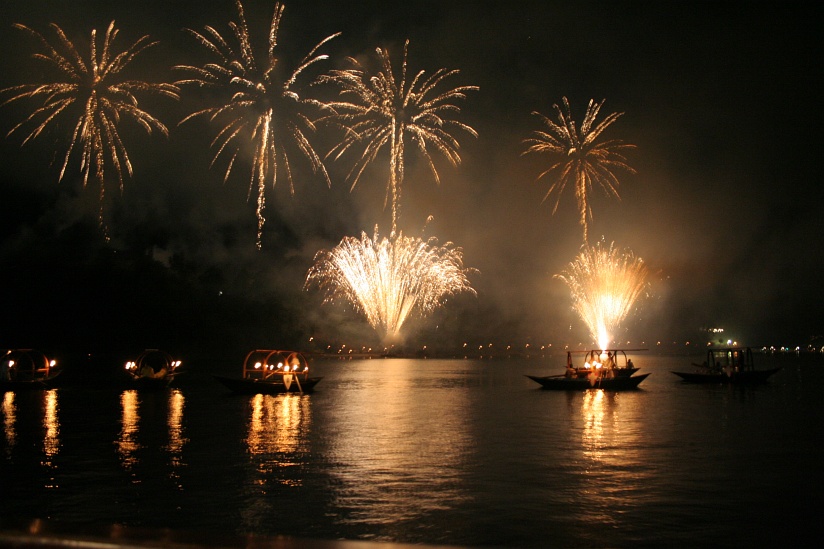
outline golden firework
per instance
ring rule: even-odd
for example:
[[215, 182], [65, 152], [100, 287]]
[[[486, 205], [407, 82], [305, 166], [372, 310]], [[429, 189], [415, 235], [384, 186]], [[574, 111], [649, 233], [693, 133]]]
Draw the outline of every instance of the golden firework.
[[581, 252], [565, 271], [555, 277], [565, 282], [571, 291], [574, 310], [578, 313], [589, 329], [592, 336], [602, 349], [606, 349], [614, 332], [630, 313], [637, 300], [648, 287], [647, 279], [648, 270], [642, 259], [635, 256], [632, 252], [618, 250], [612, 243], [607, 247], [602, 241], [594, 246], [584, 245]]
[[179, 65], [175, 68], [191, 73], [191, 78], [180, 80], [176, 84], [212, 88], [225, 92], [226, 102], [191, 113], [181, 123], [202, 115], [221, 127], [211, 145], [216, 149], [212, 164], [224, 153], [230, 155], [223, 181], [228, 179], [240, 151], [250, 144], [253, 150], [249, 193], [257, 187], [257, 214], [258, 222], [257, 247], [261, 247], [262, 230], [264, 225], [265, 189], [268, 182], [274, 187], [279, 172], [286, 175], [292, 195], [294, 190], [291, 158], [297, 153], [307, 159], [314, 173], [320, 173], [330, 185], [330, 180], [322, 161], [308, 138], [316, 129], [314, 116], [328, 108], [324, 102], [301, 95], [297, 82], [299, 77], [312, 65], [329, 57], [316, 53], [324, 44], [339, 34], [331, 35], [321, 41], [294, 67], [287, 68], [278, 48], [278, 34], [285, 6], [276, 2], [268, 38], [267, 56], [260, 64], [255, 56], [242, 4], [237, 0], [238, 22], [230, 22], [229, 26], [237, 43], [237, 50], [233, 49], [218, 31], [208, 25], [203, 33], [187, 29], [214, 58], [202, 66]]
[[528, 146], [524, 153], [546, 153], [558, 159], [539, 175], [537, 180], [551, 174], [556, 177], [545, 196], [544, 201], [557, 189], [557, 196], [553, 212], [557, 211], [561, 195], [567, 184], [574, 184], [584, 243], [588, 243], [588, 219], [593, 218], [589, 198], [589, 190], [595, 182], [608, 194], [620, 199], [617, 189], [619, 182], [615, 172], [620, 169], [636, 173], [628, 164], [623, 151], [636, 147], [619, 140], [597, 141], [602, 133], [624, 113], [612, 113], [595, 125], [595, 121], [605, 100], [598, 102], [590, 99], [582, 126], [577, 129], [568, 100], [563, 97], [563, 108], [553, 105], [557, 115], [557, 122], [537, 112], [532, 112], [546, 125], [546, 130], [533, 132], [533, 137], [523, 140]]
[[438, 69], [428, 77], [423, 69], [411, 77], [407, 74], [409, 41], [405, 42], [399, 76], [394, 73], [388, 49], [376, 48], [379, 67], [372, 75], [356, 59], [348, 58], [353, 68], [332, 71], [320, 80], [337, 85], [344, 100], [329, 103], [337, 113], [330, 118], [346, 128], [344, 138], [328, 153], [338, 158], [351, 149], [363, 149], [348, 176], [354, 188], [367, 166], [374, 161], [382, 149], [389, 147], [390, 171], [386, 194], [387, 202], [391, 195], [392, 215], [391, 236], [396, 234], [404, 172], [405, 137], [407, 137], [428, 163], [436, 182], [440, 181], [429, 147], [442, 154], [454, 166], [460, 164], [459, 143], [450, 131], [456, 128], [477, 137], [474, 129], [452, 117], [461, 111], [454, 101], [465, 99], [467, 91], [478, 90], [478, 86], [462, 86], [442, 90], [442, 81], [459, 74], [458, 70]]
[[23, 99], [38, 102], [37, 107], [22, 121], [9, 131], [9, 135], [19, 130], [27, 132], [22, 144], [39, 137], [48, 127], [59, 126], [63, 118], [68, 118], [71, 135], [58, 180], [63, 178], [74, 150], [79, 149], [83, 186], [87, 185], [90, 174], [98, 180], [100, 191], [99, 223], [103, 228], [103, 200], [105, 192], [106, 164], [110, 164], [117, 176], [119, 188], [123, 188], [124, 170], [132, 177], [133, 171], [131, 160], [119, 133], [118, 126], [122, 117], [135, 121], [150, 134], [154, 128], [168, 137], [168, 130], [159, 120], [138, 106], [137, 94], [145, 92], [154, 93], [178, 99], [178, 90], [174, 85], [124, 79], [124, 71], [135, 57], [157, 43], [144, 36], [120, 53], [113, 48], [118, 32], [112, 20], [100, 45], [96, 29], [91, 30], [90, 51], [86, 59], [58, 25], [50, 24], [56, 38], [52, 43], [40, 33], [21, 23], [13, 26], [30, 34], [39, 42], [41, 51], [32, 55], [35, 60], [44, 62], [55, 71], [55, 80], [46, 82], [20, 85], [4, 89], [2, 93], [13, 94], [3, 105]]
[[405, 321], [414, 313], [425, 315], [442, 305], [447, 297], [462, 292], [476, 293], [466, 277], [471, 270], [463, 268], [462, 251], [448, 243], [440, 247], [434, 238], [427, 239], [406, 237], [401, 233], [389, 238], [379, 238], [377, 228], [372, 239], [364, 231], [360, 239], [346, 236], [333, 250], [322, 250], [316, 254], [314, 264], [307, 275], [305, 289], [315, 286], [323, 290], [326, 304], [341, 299], [352, 304], [365, 315], [370, 325], [387, 341], [397, 338]]

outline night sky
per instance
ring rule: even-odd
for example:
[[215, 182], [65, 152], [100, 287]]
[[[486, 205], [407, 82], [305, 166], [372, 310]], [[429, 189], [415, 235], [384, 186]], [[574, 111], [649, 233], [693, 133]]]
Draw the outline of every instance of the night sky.
[[[455, 169], [436, 157], [442, 182], [438, 187], [416, 155], [408, 153], [400, 229], [461, 246], [477, 296], [458, 296], [427, 320], [409, 324], [409, 345], [456, 346], [461, 341], [519, 345], [589, 341], [586, 328], [573, 312], [567, 286], [554, 278], [579, 252], [581, 235], [574, 193], [567, 189], [554, 216], [551, 201], [542, 202], [550, 182], [534, 180], [548, 160], [521, 156], [523, 139], [540, 126], [532, 111], [553, 115], [553, 105], [567, 96], [579, 121], [590, 99], [607, 100], [600, 114], [625, 113], [604, 135], [638, 145], [628, 158], [637, 175], [620, 173], [620, 202], [594, 189], [590, 236], [634, 251], [652, 270], [650, 293], [616, 336], [636, 344], [704, 342], [704, 328], [723, 327], [728, 336], [750, 346], [822, 344], [824, 294], [820, 287], [823, 189], [819, 179], [822, 71], [819, 21], [812, 2], [659, 2], [600, 1], [438, 2], [337, 2], [287, 1], [279, 39], [285, 53], [300, 57], [327, 35], [343, 32], [321, 50], [331, 57], [319, 70], [341, 66], [345, 56], [372, 55], [376, 46], [388, 47], [395, 59], [408, 38], [410, 70], [460, 69], [450, 84], [480, 86], [461, 105], [461, 120], [478, 130], [478, 139], [460, 135], [463, 163]], [[140, 104], [170, 127], [169, 138], [120, 126], [136, 171], [121, 193], [110, 186], [106, 204], [111, 241], [105, 244], [97, 227], [97, 187], [81, 188], [79, 166], [57, 183], [66, 136], [53, 131], [21, 148], [21, 135], [4, 135], [29, 112], [23, 102], [0, 107], [0, 202], [4, 214], [0, 222], [0, 347], [65, 348], [93, 352], [129, 347], [236, 354], [249, 348], [297, 345], [308, 340], [372, 344], [377, 337], [351, 308], [320, 306], [320, 296], [301, 289], [315, 252], [335, 246], [343, 236], [388, 229], [389, 213], [383, 206], [388, 162], [378, 162], [351, 193], [345, 178], [351, 163], [327, 161], [332, 188], [299, 162], [295, 196], [281, 180], [268, 196], [262, 251], [255, 248], [255, 200], [248, 201], [249, 164], [238, 165], [224, 185], [222, 162], [210, 169], [214, 131], [203, 120], [177, 125], [193, 108], [185, 90], [180, 102], [153, 97]], [[236, 13], [233, 1], [6, 0], [0, 8], [0, 88], [39, 80], [43, 67], [30, 60], [37, 43], [11, 24], [21, 22], [47, 34], [49, 21], [59, 24], [77, 44], [116, 19], [121, 49], [146, 33], [161, 42], [134, 61], [132, 76], [169, 83], [183, 76], [170, 68], [176, 64], [202, 64], [206, 53], [181, 29], [211, 25], [225, 34]], [[245, 0], [246, 16], [259, 47], [265, 44], [274, 2]], [[325, 154], [335, 137], [318, 134], [314, 147]]]

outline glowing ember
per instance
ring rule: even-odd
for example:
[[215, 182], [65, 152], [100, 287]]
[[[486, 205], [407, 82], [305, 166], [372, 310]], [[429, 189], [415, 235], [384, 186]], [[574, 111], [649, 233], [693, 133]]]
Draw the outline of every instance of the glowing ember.
[[328, 153], [338, 158], [352, 147], [363, 147], [363, 152], [348, 175], [353, 189], [365, 169], [386, 145], [390, 151], [390, 175], [387, 187], [387, 200], [392, 199], [392, 237], [396, 233], [400, 207], [400, 198], [404, 175], [405, 137], [424, 156], [437, 183], [439, 177], [428, 148], [432, 147], [446, 157], [453, 166], [460, 164], [459, 143], [448, 131], [452, 128], [459, 129], [477, 137], [474, 129], [449, 116], [460, 111], [453, 101], [464, 99], [466, 91], [477, 90], [477, 86], [465, 86], [439, 91], [439, 87], [445, 79], [458, 74], [457, 70], [438, 69], [430, 76], [424, 78], [424, 71], [419, 71], [413, 78], [407, 79], [407, 58], [409, 42], [404, 45], [403, 59], [399, 78], [393, 71], [388, 51], [380, 48], [376, 50], [381, 69], [370, 75], [357, 60], [350, 58], [353, 68], [332, 71], [320, 80], [338, 85], [344, 98], [353, 97], [351, 101], [330, 102], [337, 114], [330, 118], [346, 127], [345, 138]]
[[[22, 24], [13, 25], [35, 37], [43, 50], [32, 57], [47, 64], [56, 72], [56, 79], [50, 82], [21, 85], [1, 90], [15, 94], [2, 104], [22, 99], [38, 100], [42, 102], [29, 116], [9, 131], [9, 135], [24, 127], [33, 127], [24, 139], [23, 144], [39, 136], [50, 126], [71, 128], [71, 137], [58, 180], [62, 180], [75, 147], [80, 150], [83, 185], [87, 185], [91, 172], [99, 184], [99, 223], [105, 230], [103, 218], [103, 200], [105, 192], [105, 163], [110, 163], [116, 174], [122, 191], [124, 169], [130, 177], [133, 172], [131, 161], [117, 128], [122, 117], [134, 120], [150, 134], [154, 128], [168, 136], [168, 130], [160, 121], [139, 107], [135, 94], [145, 92], [156, 93], [178, 99], [178, 90], [174, 85], [123, 79], [123, 71], [136, 56], [157, 43], [144, 36], [119, 54], [113, 48], [118, 31], [111, 21], [99, 48], [96, 29], [91, 31], [89, 58], [85, 59], [57, 24], [50, 25], [56, 36], [55, 42], [51, 43], [40, 33]], [[69, 123], [64, 126], [61, 121], [68, 117]]]
[[595, 246], [584, 246], [582, 251], [574, 261], [570, 263], [568, 269], [555, 277], [564, 281], [571, 290], [573, 301], [573, 308], [587, 325], [593, 338], [597, 341], [600, 349], [607, 349], [612, 334], [629, 313], [636, 301], [648, 286], [647, 281], [648, 269], [642, 260], [636, 257], [630, 252], [622, 252], [614, 248], [612, 244], [607, 248], [600, 242]]
[[523, 141], [529, 146], [524, 153], [549, 153], [559, 159], [539, 175], [538, 179], [550, 174], [558, 176], [545, 195], [544, 201], [557, 189], [557, 196], [553, 212], [557, 210], [561, 195], [568, 183], [574, 184], [583, 234], [584, 243], [588, 242], [588, 218], [593, 218], [589, 200], [589, 190], [595, 182], [602, 187], [607, 194], [620, 198], [617, 189], [619, 183], [614, 171], [617, 167], [635, 174], [634, 169], [628, 165], [622, 151], [636, 146], [617, 140], [597, 141], [601, 134], [624, 113], [612, 113], [594, 127], [595, 120], [604, 101], [598, 102], [590, 100], [583, 123], [579, 132], [572, 117], [568, 99], [563, 97], [563, 110], [556, 103], [557, 123], [538, 112], [534, 112], [546, 126], [546, 131], [535, 131], [533, 137]]
[[225, 91], [227, 102], [192, 113], [181, 122], [203, 115], [222, 126], [212, 144], [217, 149], [212, 164], [225, 152], [231, 152], [224, 178], [228, 179], [238, 154], [251, 144], [253, 150], [250, 189], [257, 187], [257, 209], [258, 227], [257, 244], [260, 249], [264, 217], [266, 182], [275, 185], [278, 171], [284, 173], [289, 183], [290, 191], [294, 193], [290, 152], [301, 154], [307, 159], [315, 174], [320, 173], [331, 184], [325, 167], [307, 137], [316, 130], [311, 113], [319, 114], [328, 107], [324, 102], [299, 96], [296, 82], [304, 71], [317, 62], [327, 59], [328, 55], [315, 55], [318, 49], [339, 34], [329, 36], [316, 45], [293, 70], [285, 70], [277, 49], [277, 38], [284, 6], [276, 2], [269, 34], [268, 55], [262, 66], [255, 58], [241, 1], [237, 0], [239, 22], [228, 23], [238, 43], [238, 50], [234, 50], [214, 27], [207, 26], [204, 33], [188, 30], [216, 59], [199, 67], [185, 65], [175, 67], [192, 74], [191, 78], [179, 81], [177, 85], [193, 85]]
[[425, 241], [419, 238], [404, 237], [402, 233], [390, 238], [378, 239], [377, 227], [372, 240], [363, 232], [360, 239], [346, 236], [335, 249], [321, 251], [316, 254], [315, 263], [308, 273], [305, 287], [318, 286], [325, 294], [325, 303], [341, 299], [351, 303], [364, 314], [372, 327], [388, 342], [398, 337], [404, 323], [413, 312], [425, 315], [442, 305], [448, 296], [462, 292], [475, 293], [467, 278], [468, 270], [463, 268], [462, 249], [451, 247], [451, 242], [442, 247], [437, 245], [434, 238]]

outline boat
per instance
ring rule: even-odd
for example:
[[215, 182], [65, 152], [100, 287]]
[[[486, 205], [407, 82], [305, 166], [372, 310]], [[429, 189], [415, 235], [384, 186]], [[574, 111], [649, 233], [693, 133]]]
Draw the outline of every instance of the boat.
[[258, 349], [250, 351], [245, 357], [241, 378], [235, 378], [217, 375], [212, 375], [216, 380], [233, 392], [239, 394], [279, 394], [291, 392], [307, 393], [312, 392], [315, 386], [322, 378], [318, 377], [309, 377], [309, 365], [305, 356], [299, 351]]
[[146, 349], [134, 360], [126, 361], [125, 369], [129, 377], [129, 384], [131, 388], [144, 390], [159, 389], [168, 387], [179, 373], [178, 369], [182, 362], [173, 358], [169, 353], [158, 349]]
[[55, 379], [62, 371], [57, 365], [57, 361], [49, 358], [42, 352], [32, 349], [11, 349], [4, 352], [0, 361], [0, 392], [45, 389], [52, 387]]
[[[609, 349], [603, 350], [596, 349], [588, 351], [567, 351], [566, 373], [556, 375], [542, 376], [527, 375], [528, 378], [538, 383], [545, 389], [556, 390], [579, 391], [591, 389], [601, 389], [614, 391], [636, 389], [642, 381], [648, 377], [649, 373], [635, 375], [639, 369], [635, 367], [631, 359], [627, 357], [627, 352], [645, 351], [647, 349]], [[583, 365], [579, 366], [576, 361], [584, 360]]]
[[683, 381], [691, 383], [718, 384], [758, 384], [766, 382], [772, 375], [779, 371], [781, 367], [760, 370], [755, 368], [752, 350], [748, 347], [732, 347], [728, 348], [717, 348], [708, 350], [706, 361], [702, 364], [693, 363], [695, 370], [691, 372], [683, 372], [673, 371], [672, 373], [680, 377]]

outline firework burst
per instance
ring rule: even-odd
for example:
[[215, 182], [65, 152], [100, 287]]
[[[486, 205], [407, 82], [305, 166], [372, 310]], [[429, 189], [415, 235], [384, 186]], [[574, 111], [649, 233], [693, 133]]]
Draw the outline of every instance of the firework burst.
[[133, 176], [132, 162], [117, 128], [122, 117], [133, 120], [151, 134], [154, 128], [168, 137], [168, 130], [159, 120], [138, 106], [137, 94], [145, 92], [158, 94], [177, 99], [178, 91], [174, 85], [124, 79], [124, 71], [137, 55], [157, 44], [144, 35], [121, 53], [113, 49], [118, 32], [112, 20], [99, 45], [97, 29], [91, 31], [89, 58], [84, 58], [58, 25], [50, 24], [56, 39], [52, 43], [40, 33], [23, 24], [14, 24], [15, 28], [27, 32], [39, 42], [41, 51], [32, 55], [33, 59], [45, 63], [55, 70], [56, 78], [52, 81], [5, 88], [2, 92], [13, 94], [3, 104], [21, 100], [31, 100], [39, 104], [24, 120], [11, 129], [9, 135], [19, 131], [26, 133], [23, 144], [35, 139], [51, 126], [60, 126], [63, 119], [68, 117], [71, 134], [58, 180], [63, 179], [73, 152], [79, 150], [83, 186], [87, 186], [90, 175], [96, 179], [99, 185], [100, 200], [99, 223], [104, 229], [103, 210], [107, 163], [113, 168], [121, 191], [123, 187], [124, 173]]
[[313, 114], [319, 115], [328, 107], [322, 101], [300, 96], [297, 81], [306, 69], [329, 56], [317, 54], [318, 49], [339, 34], [331, 35], [321, 41], [293, 68], [287, 68], [278, 48], [278, 34], [285, 6], [276, 2], [270, 29], [267, 55], [262, 64], [255, 57], [242, 4], [237, 0], [238, 22], [230, 22], [229, 26], [237, 43], [236, 51], [214, 27], [207, 26], [204, 33], [188, 30], [214, 59], [201, 67], [182, 65], [175, 67], [192, 75], [189, 79], [178, 80], [177, 85], [190, 85], [224, 91], [228, 99], [225, 103], [197, 111], [186, 117], [181, 123], [193, 118], [203, 116], [221, 126], [212, 144], [216, 150], [212, 164], [225, 153], [229, 156], [224, 181], [228, 178], [242, 148], [250, 144], [253, 150], [249, 194], [257, 187], [257, 214], [258, 222], [257, 247], [261, 247], [262, 230], [264, 225], [265, 189], [268, 182], [274, 187], [279, 171], [286, 176], [292, 195], [294, 191], [291, 159], [296, 153], [307, 159], [314, 173], [320, 173], [330, 185], [330, 180], [321, 159], [307, 137], [316, 130]]
[[572, 115], [568, 99], [563, 97], [563, 108], [555, 104], [557, 122], [537, 112], [532, 112], [546, 125], [546, 130], [533, 132], [533, 137], [523, 140], [527, 147], [523, 154], [544, 153], [557, 157], [557, 161], [539, 175], [537, 179], [550, 175], [557, 177], [545, 196], [544, 201], [556, 190], [557, 194], [553, 215], [557, 210], [561, 195], [568, 184], [574, 184], [584, 243], [588, 243], [588, 219], [593, 218], [589, 198], [589, 191], [594, 183], [599, 184], [606, 193], [620, 199], [617, 189], [619, 182], [615, 172], [619, 169], [636, 173], [628, 164], [623, 152], [636, 146], [617, 140], [597, 141], [602, 133], [624, 113], [612, 113], [595, 125], [595, 121], [605, 100], [598, 102], [590, 99], [582, 126], [578, 129]]
[[354, 189], [365, 169], [385, 147], [389, 147], [390, 171], [386, 194], [387, 202], [391, 195], [392, 214], [392, 228], [390, 236], [396, 233], [400, 207], [400, 198], [404, 175], [405, 137], [409, 139], [427, 162], [437, 183], [440, 179], [431, 154], [431, 148], [440, 153], [454, 166], [460, 164], [459, 143], [450, 131], [456, 129], [477, 137], [476, 130], [452, 117], [461, 111], [454, 101], [465, 99], [467, 91], [479, 90], [477, 86], [462, 86], [442, 90], [444, 80], [459, 74], [457, 70], [439, 69], [429, 76], [422, 70], [412, 76], [407, 74], [408, 40], [404, 46], [400, 75], [395, 75], [388, 50], [376, 48], [380, 68], [372, 75], [356, 60], [349, 58], [352, 68], [332, 71], [320, 80], [337, 85], [344, 100], [330, 103], [337, 113], [331, 118], [346, 128], [345, 136], [328, 154], [338, 158], [351, 149], [363, 149], [348, 175]]
[[316, 286], [324, 292], [326, 304], [341, 299], [351, 303], [364, 314], [371, 326], [388, 342], [397, 338], [405, 321], [414, 313], [424, 316], [443, 304], [447, 297], [462, 292], [475, 293], [466, 277], [471, 270], [463, 267], [462, 250], [450, 244], [439, 246], [434, 238], [426, 240], [404, 236], [400, 233], [390, 238], [379, 238], [377, 228], [372, 239], [364, 232], [360, 238], [346, 237], [334, 249], [321, 251], [316, 254], [315, 263], [308, 273], [305, 285], [306, 289]]
[[644, 262], [629, 251], [623, 252], [617, 249], [611, 243], [608, 248], [602, 241], [594, 246], [585, 245], [576, 259], [568, 265], [567, 270], [555, 277], [565, 282], [570, 289], [573, 301], [573, 309], [578, 313], [589, 329], [592, 336], [602, 349], [606, 349], [611, 338], [617, 328], [629, 314], [637, 300], [648, 287], [647, 279], [648, 270]]

